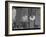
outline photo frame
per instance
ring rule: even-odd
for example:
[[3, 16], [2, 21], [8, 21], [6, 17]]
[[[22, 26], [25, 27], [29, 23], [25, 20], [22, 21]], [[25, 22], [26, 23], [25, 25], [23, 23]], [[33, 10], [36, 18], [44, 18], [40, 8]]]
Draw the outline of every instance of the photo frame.
[[24, 2], [20, 1], [22, 2], [18, 1], [5, 1], [5, 34], [6, 36], [10, 36], [23, 35], [29, 35], [40, 34], [44, 34], [45, 32], [45, 3], [35, 2]]

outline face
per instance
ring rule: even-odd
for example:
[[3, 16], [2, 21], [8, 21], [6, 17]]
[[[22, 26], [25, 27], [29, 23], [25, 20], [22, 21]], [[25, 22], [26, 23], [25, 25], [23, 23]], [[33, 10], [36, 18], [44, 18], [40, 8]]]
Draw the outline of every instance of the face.
[[29, 19], [33, 21], [35, 20], [35, 16], [30, 16]]
[[29, 21], [28, 20], [28, 15], [27, 17], [26, 15], [22, 17], [22, 21], [25, 22]]

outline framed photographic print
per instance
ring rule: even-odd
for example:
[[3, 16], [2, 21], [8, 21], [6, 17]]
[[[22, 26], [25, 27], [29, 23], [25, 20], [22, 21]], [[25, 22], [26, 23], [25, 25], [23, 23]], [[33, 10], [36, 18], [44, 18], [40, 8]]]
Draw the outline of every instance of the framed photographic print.
[[44, 34], [45, 32], [45, 3], [35, 2], [27, 2], [13, 1], [5, 1], [5, 35], [8, 36], [22, 35], [29, 35], [40, 34]]

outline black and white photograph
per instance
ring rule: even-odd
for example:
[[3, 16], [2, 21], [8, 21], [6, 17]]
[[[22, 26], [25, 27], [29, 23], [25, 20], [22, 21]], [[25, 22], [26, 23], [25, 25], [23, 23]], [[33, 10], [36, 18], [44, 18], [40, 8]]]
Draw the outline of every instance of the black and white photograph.
[[40, 7], [17, 7], [13, 6], [12, 9], [12, 22], [13, 30], [19, 29], [17, 30], [21, 29], [25, 29], [23, 30], [28, 29], [40, 29]]
[[35, 2], [27, 2], [13, 1], [5, 1], [5, 35], [7, 36], [11, 35], [10, 36], [23, 35], [31, 35], [40, 34], [44, 34], [45, 32], [45, 3]]

